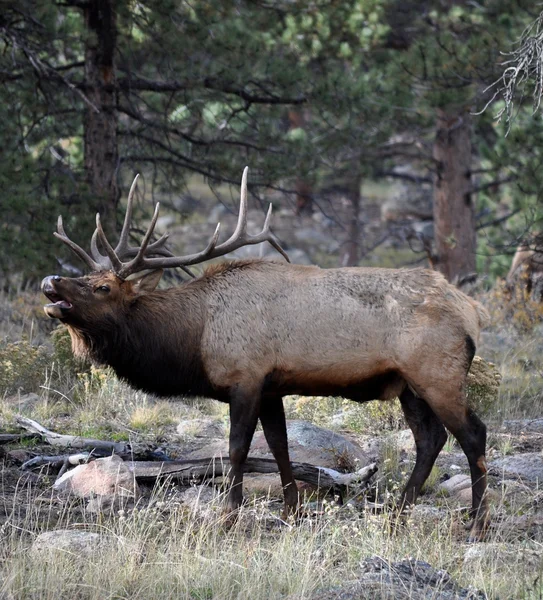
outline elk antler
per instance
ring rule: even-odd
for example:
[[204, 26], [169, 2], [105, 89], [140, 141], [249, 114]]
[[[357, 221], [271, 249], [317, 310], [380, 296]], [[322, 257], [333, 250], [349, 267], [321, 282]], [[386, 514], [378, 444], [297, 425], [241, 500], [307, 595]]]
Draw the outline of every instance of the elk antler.
[[[96, 217], [96, 229], [91, 240], [91, 255], [87, 254], [82, 248], [69, 239], [64, 230], [61, 216], [58, 221], [57, 231], [53, 234], [69, 246], [82, 260], [94, 270], [113, 270], [120, 278], [125, 279], [141, 270], [180, 267], [192, 276], [192, 274], [186, 267], [224, 255], [246, 245], [252, 245], [267, 241], [290, 263], [289, 257], [276, 240], [270, 229], [270, 223], [272, 208], [270, 204], [262, 231], [255, 235], [249, 235], [246, 230], [247, 224], [247, 181], [248, 167], [245, 167], [242, 178], [240, 206], [238, 220], [235, 230], [231, 237], [221, 244], [217, 245], [220, 229], [220, 222], [204, 251], [190, 255], [182, 256], [175, 256], [163, 246], [169, 237], [166, 233], [155, 242], [149, 243], [158, 219], [159, 203], [157, 203], [152, 220], [139, 248], [129, 246], [128, 241], [132, 212], [132, 207], [138, 175], [134, 180], [129, 193], [124, 223], [117, 246], [113, 248], [107, 239], [102, 227], [99, 213]], [[98, 238], [107, 255], [100, 254], [97, 242]]]

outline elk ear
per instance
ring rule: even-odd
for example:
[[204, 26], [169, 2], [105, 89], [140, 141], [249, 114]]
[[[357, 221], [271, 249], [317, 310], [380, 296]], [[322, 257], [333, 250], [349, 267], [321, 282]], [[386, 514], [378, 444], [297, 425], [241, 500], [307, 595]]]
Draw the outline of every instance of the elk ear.
[[132, 278], [128, 278], [132, 283], [134, 292], [138, 294], [152, 292], [157, 286], [163, 274], [162, 268], [157, 270], [145, 271], [136, 275]]

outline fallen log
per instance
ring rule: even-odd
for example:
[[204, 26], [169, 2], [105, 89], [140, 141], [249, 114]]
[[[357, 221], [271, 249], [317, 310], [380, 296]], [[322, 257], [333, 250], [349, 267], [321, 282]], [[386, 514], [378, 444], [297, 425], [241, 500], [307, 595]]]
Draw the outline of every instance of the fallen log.
[[0, 444], [6, 444], [16, 442], [20, 442], [24, 440], [26, 441], [32, 439], [40, 439], [40, 435], [32, 433], [26, 434], [20, 434], [0, 433]]
[[[136, 479], [146, 480], [167, 477], [184, 480], [211, 478], [229, 474], [230, 464], [228, 460], [221, 457], [213, 458], [178, 460], [159, 463], [150, 461], [127, 461], [129, 469], [133, 472]], [[375, 462], [353, 473], [341, 473], [333, 469], [316, 466], [306, 463], [292, 462], [292, 468], [295, 479], [309, 483], [317, 487], [345, 487], [351, 485], [364, 486], [378, 470]], [[253, 458], [249, 457], [245, 462], [244, 473], [278, 473], [278, 468], [275, 459]]]
[[14, 418], [18, 424], [25, 429], [33, 433], [38, 434], [49, 444], [56, 447], [80, 449], [89, 448], [102, 449], [119, 454], [129, 454], [133, 448], [129, 442], [117, 442], [100, 440], [56, 433], [46, 428], [39, 423], [29, 418], [18, 415]]
[[161, 452], [155, 452], [155, 447], [145, 443], [118, 442], [106, 440], [101, 440], [57, 433], [48, 429], [36, 421], [18, 414], [15, 418], [16, 422], [23, 428], [40, 437], [49, 444], [58, 448], [84, 450], [91, 450], [96, 457], [115, 454], [124, 459], [132, 459], [136, 457], [151, 460], [164, 460], [168, 458]]
[[[52, 456], [37, 456], [24, 463], [21, 468], [26, 470], [47, 465], [54, 468], [61, 468], [62, 473], [70, 466], [90, 461], [100, 456], [115, 454], [124, 459], [137, 480], [148, 481], [166, 477], [182, 480], [207, 479], [227, 475], [230, 468], [229, 460], [222, 457], [164, 461], [164, 455], [160, 453], [153, 453], [147, 445], [135, 445], [131, 443], [92, 439], [57, 433], [46, 428], [34, 420], [18, 415], [15, 420], [22, 427], [40, 436], [52, 446], [68, 449], [91, 450], [87, 453], [67, 454]], [[348, 486], [365, 486], [377, 470], [376, 464], [372, 463], [353, 473], [341, 473], [333, 469], [316, 466], [306, 463], [292, 462], [294, 478], [322, 488], [344, 488]], [[244, 473], [279, 473], [275, 459], [256, 458], [247, 458], [244, 467]], [[155, 458], [155, 460], [132, 460], [137, 454]]]
[[38, 467], [47, 466], [54, 468], [67, 468], [67, 466], [75, 466], [87, 462], [96, 456], [91, 452], [85, 452], [71, 455], [41, 456], [37, 456], [28, 460], [21, 465], [21, 470], [27, 470]]

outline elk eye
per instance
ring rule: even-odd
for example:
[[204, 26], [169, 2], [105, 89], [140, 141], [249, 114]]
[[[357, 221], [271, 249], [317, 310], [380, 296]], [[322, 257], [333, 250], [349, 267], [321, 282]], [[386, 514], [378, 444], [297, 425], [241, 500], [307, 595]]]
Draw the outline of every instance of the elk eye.
[[104, 292], [108, 292], [110, 291], [110, 287], [106, 285], [102, 285], [98, 287], [97, 290]]

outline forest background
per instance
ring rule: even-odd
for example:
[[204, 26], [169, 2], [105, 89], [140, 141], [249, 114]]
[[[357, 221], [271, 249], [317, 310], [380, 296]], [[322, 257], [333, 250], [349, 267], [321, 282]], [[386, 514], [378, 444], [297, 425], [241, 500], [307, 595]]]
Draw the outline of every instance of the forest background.
[[[478, 271], [490, 282], [506, 273], [518, 242], [541, 230], [541, 205], [543, 129], [529, 87], [538, 83], [529, 80], [516, 98], [508, 97], [503, 73], [527, 27], [539, 16], [533, 2], [496, 0], [476, 3], [445, 0], [252, 1], [74, 0], [51, 2], [23, 0], [3, 3], [0, 13], [0, 110], [1, 186], [0, 273], [5, 289], [15, 281], [36, 283], [44, 274], [71, 267], [67, 253], [50, 235], [59, 214], [63, 215], [65, 227], [81, 241], [90, 239], [97, 211], [111, 232], [121, 218], [122, 201], [135, 173], [144, 174], [139, 214], [142, 223], [158, 198], [180, 223], [188, 223], [203, 207], [193, 201], [197, 188], [235, 214], [238, 183], [244, 166], [249, 164], [253, 205], [263, 209], [268, 201], [299, 220], [318, 213], [334, 223], [334, 240], [324, 266], [379, 263], [379, 247], [406, 247], [394, 264], [431, 264], [455, 282]], [[401, 192], [405, 198], [400, 211], [377, 211], [383, 225], [374, 236], [367, 210], [372, 188], [378, 190], [379, 203]], [[172, 237], [174, 245], [184, 251], [183, 240]]]

